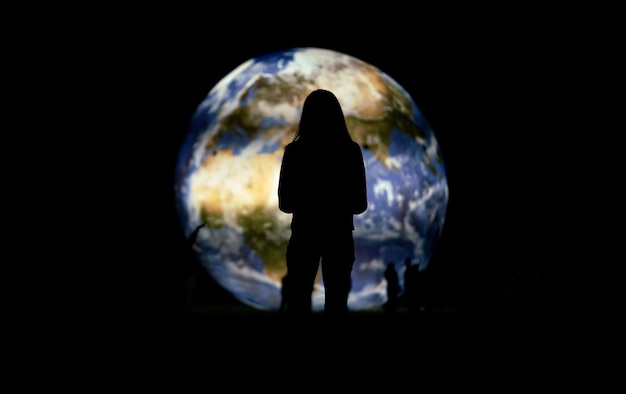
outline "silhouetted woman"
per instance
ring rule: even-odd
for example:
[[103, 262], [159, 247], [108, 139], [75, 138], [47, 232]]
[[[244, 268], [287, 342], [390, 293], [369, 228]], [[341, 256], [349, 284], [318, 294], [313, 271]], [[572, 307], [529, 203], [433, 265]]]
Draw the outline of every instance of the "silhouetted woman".
[[325, 291], [324, 313], [330, 315], [345, 315], [348, 311], [348, 296], [351, 289], [351, 272], [355, 259], [353, 233], [353, 215], [363, 213], [367, 208], [365, 168], [360, 147], [350, 136], [340, 104], [336, 96], [328, 90], [319, 89], [310, 93], [305, 99], [298, 129], [293, 140], [286, 146], [282, 162], [278, 188], [279, 210], [292, 214], [291, 235], [286, 253], [286, 258], [289, 280], [287, 315], [307, 315], [311, 310], [315, 278], [321, 261], [322, 275]]

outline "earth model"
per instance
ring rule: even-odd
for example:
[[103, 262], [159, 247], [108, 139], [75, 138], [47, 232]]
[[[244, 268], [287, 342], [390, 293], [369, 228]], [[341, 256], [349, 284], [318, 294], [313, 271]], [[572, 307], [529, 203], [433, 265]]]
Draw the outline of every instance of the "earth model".
[[[405, 89], [378, 68], [350, 55], [320, 48], [294, 48], [250, 59], [233, 70], [215, 85], [199, 105], [190, 122], [188, 132], [179, 152], [175, 180], [177, 211], [187, 236], [203, 223], [194, 249], [202, 265], [217, 282], [243, 303], [261, 310], [278, 310], [281, 300], [281, 281], [286, 272], [285, 254], [290, 234], [291, 215], [279, 211], [277, 192], [279, 174], [284, 148], [294, 137], [304, 100], [311, 91], [320, 88], [332, 91], [340, 100], [351, 136], [361, 146], [366, 170], [368, 210], [354, 217], [355, 259], [348, 305], [351, 310], [375, 309], [386, 303], [386, 282], [383, 275], [387, 261], [395, 263], [402, 284], [405, 259], [409, 259], [422, 270], [427, 267], [434, 245], [442, 230], [448, 201], [447, 177], [441, 151], [432, 129]], [[312, 298], [314, 311], [324, 309], [324, 285], [320, 271]]]

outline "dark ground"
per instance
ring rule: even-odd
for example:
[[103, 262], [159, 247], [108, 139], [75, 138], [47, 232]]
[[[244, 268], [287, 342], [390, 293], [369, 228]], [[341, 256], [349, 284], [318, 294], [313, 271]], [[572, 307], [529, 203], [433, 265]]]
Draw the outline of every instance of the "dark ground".
[[[37, 364], [46, 361], [52, 370], [73, 371], [81, 375], [104, 379], [109, 382], [143, 379], [139, 383], [144, 387], [158, 387], [165, 382], [179, 384], [182, 377], [199, 381], [200, 385], [244, 379], [237, 386], [256, 388], [259, 383], [248, 379], [264, 377], [271, 380], [275, 374], [303, 378], [319, 369], [336, 382], [349, 380], [356, 374], [356, 385], [397, 387], [420, 370], [422, 382], [443, 379], [462, 379], [467, 383], [477, 381], [484, 385], [499, 385], [503, 379], [510, 379], [517, 384], [572, 384], [572, 373], [585, 373], [579, 381], [587, 380], [590, 372], [597, 368], [605, 375], [613, 369], [597, 356], [612, 345], [604, 337], [591, 337], [593, 330], [588, 328], [591, 321], [582, 316], [532, 315], [502, 315], [477, 311], [464, 313], [452, 310], [413, 314], [403, 310], [392, 316], [381, 311], [353, 312], [343, 321], [331, 321], [318, 312], [303, 320], [290, 320], [273, 312], [258, 311], [239, 304], [226, 304], [188, 306], [175, 315], [157, 312], [147, 313], [148, 308], [129, 309], [122, 313], [110, 313], [94, 310], [78, 313], [67, 309], [51, 315], [35, 313], [34, 325], [28, 328], [30, 339], [21, 342], [24, 355], [37, 355]], [[392, 382], [381, 382], [391, 376], [397, 376]], [[447, 384], [457, 385], [461, 382], [446, 380]]]

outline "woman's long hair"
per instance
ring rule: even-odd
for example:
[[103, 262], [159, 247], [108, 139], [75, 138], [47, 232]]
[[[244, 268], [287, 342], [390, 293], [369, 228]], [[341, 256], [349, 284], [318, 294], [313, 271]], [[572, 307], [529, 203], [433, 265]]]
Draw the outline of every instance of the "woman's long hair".
[[310, 93], [305, 99], [298, 129], [293, 141], [287, 145], [283, 159], [279, 183], [279, 203], [283, 212], [297, 212], [298, 219], [292, 222], [292, 230], [295, 223], [305, 223], [314, 227], [334, 222], [338, 229], [353, 229], [352, 214], [363, 212], [367, 205], [365, 193], [364, 164], [359, 145], [350, 136], [342, 109], [336, 96], [328, 90], [318, 89]]
[[294, 137], [294, 141], [300, 141], [304, 143], [319, 146], [324, 144], [333, 145], [339, 143], [353, 141], [349, 133], [341, 106], [337, 98], [332, 92], [322, 89], [318, 89], [311, 92], [306, 98], [304, 102], [299, 125]]

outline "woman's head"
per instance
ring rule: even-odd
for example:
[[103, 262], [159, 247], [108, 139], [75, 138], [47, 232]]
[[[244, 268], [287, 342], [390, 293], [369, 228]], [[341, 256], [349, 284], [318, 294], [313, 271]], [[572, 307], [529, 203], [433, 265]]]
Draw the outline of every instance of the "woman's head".
[[293, 140], [328, 142], [347, 140], [351, 140], [346, 124], [343, 112], [340, 104], [336, 96], [330, 91], [322, 89], [318, 89], [311, 92], [305, 99], [298, 129]]

